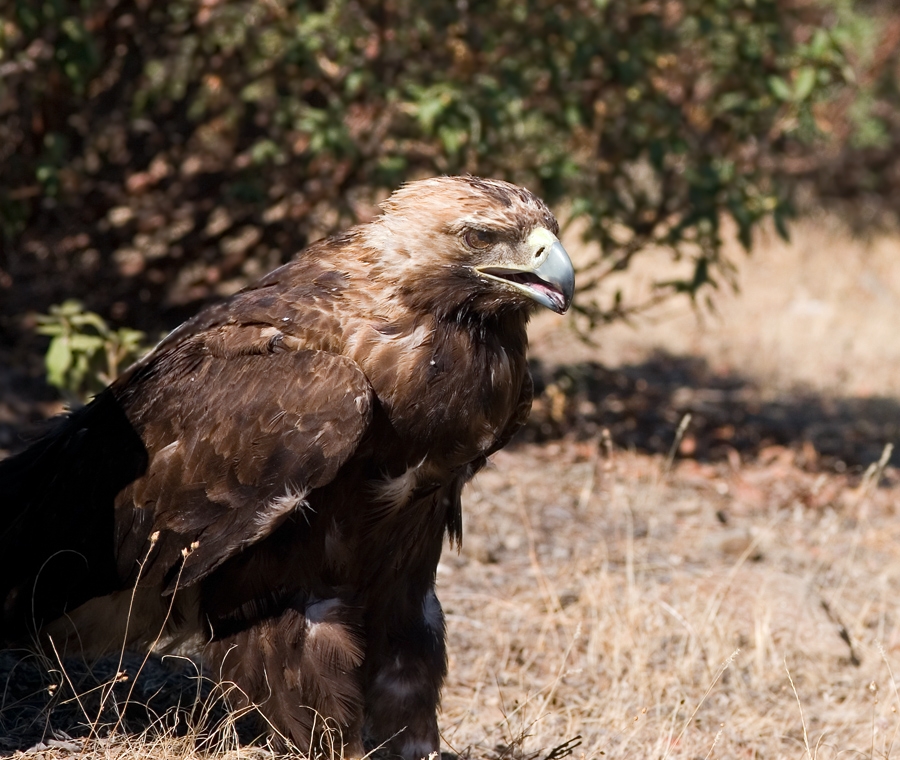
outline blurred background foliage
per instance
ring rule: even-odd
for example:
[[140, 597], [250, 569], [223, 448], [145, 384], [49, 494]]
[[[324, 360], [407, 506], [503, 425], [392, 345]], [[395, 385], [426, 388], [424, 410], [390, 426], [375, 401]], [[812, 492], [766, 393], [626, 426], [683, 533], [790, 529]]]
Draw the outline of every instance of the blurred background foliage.
[[681, 292], [696, 297], [707, 286], [732, 279], [735, 263], [723, 256], [723, 220], [730, 219], [748, 249], [757, 226], [769, 217], [784, 235], [801, 186], [806, 200], [849, 203], [870, 222], [895, 205], [900, 187], [900, 10], [877, 0], [487, 0], [423, 3], [413, 0], [170, 0], [0, 0], [0, 341], [21, 341], [23, 318], [75, 294], [110, 321], [150, 331], [170, 328], [207, 300], [229, 294], [292, 256], [310, 240], [373, 214], [373, 204], [404, 180], [432, 174], [467, 172], [510, 179], [534, 189], [600, 247], [581, 272], [578, 308], [585, 329], [642, 309], [611, 291], [600, 301], [591, 287], [625, 268], [651, 244], [693, 264], [686, 279], [660, 283], [653, 301]]

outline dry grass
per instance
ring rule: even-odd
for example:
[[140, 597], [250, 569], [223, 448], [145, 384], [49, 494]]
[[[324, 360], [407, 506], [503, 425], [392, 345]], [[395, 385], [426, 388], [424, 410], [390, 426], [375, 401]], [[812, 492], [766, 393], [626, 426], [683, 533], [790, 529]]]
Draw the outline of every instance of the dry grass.
[[[900, 667], [900, 638], [894, 601], [900, 577], [896, 543], [900, 529], [895, 512], [897, 486], [861, 491], [835, 476], [820, 477], [797, 471], [786, 461], [739, 468], [683, 462], [667, 475], [664, 461], [624, 452], [603, 457], [591, 443], [524, 448], [497, 456], [497, 468], [480, 476], [469, 497], [468, 544], [460, 557], [446, 558], [439, 579], [451, 630], [451, 679], [445, 700], [444, 739], [457, 750], [474, 744], [478, 753], [526, 733], [526, 749], [549, 748], [580, 734], [585, 757], [805, 757], [804, 720], [812, 756], [823, 758], [854, 750], [868, 757], [889, 757], [894, 743], [900, 704], [889, 670]], [[559, 473], [555, 482], [547, 479], [550, 459]]]
[[[501, 453], [467, 490], [465, 543], [461, 554], [447, 553], [438, 571], [439, 591], [447, 616], [451, 662], [441, 723], [447, 749], [472, 758], [559, 758], [569, 751], [577, 758], [885, 758], [900, 755], [900, 695], [893, 673], [900, 675], [900, 518], [900, 475], [891, 467], [871, 477], [804, 471], [792, 450], [771, 446], [752, 462], [701, 463], [627, 451], [602, 439], [519, 446]], [[800, 224], [791, 247], [769, 238], [742, 275], [743, 296], [716, 295], [717, 316], [698, 320], [689, 308], [668, 306], [639, 331], [617, 325], [603, 334], [600, 352], [577, 343], [557, 319], [541, 318], [535, 326], [535, 353], [550, 364], [595, 359], [610, 365], [640, 362], [656, 349], [705, 357], [716, 372], [741, 372], [773, 396], [800, 386], [824, 395], [891, 397], [900, 383], [900, 342], [893, 336], [900, 319], [899, 239], [854, 240], [832, 219]], [[38, 745], [30, 755], [41, 757], [190, 758], [204, 753], [195, 742], [196, 726], [177, 738], [162, 721], [145, 734], [123, 731], [92, 741], [59, 739], [63, 746]], [[265, 747], [239, 746], [233, 731], [216, 756], [265, 756]], [[644, 287], [649, 271], [634, 273], [631, 287]]]

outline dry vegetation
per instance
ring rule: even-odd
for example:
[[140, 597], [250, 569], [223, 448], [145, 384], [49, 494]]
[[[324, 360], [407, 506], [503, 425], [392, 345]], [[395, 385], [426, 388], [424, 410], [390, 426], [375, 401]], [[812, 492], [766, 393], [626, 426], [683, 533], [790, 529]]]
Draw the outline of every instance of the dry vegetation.
[[[894, 413], [900, 353], [894, 327], [900, 320], [899, 238], [855, 241], [834, 220], [823, 218], [797, 226], [793, 246], [767, 239], [742, 278], [743, 295], [717, 294], [717, 317], [669, 306], [638, 331], [619, 325], [603, 333], [601, 349], [586, 348], [550, 319], [535, 324], [535, 353], [545, 367], [600, 359], [647, 386], [656, 380], [638, 376], [655, 352], [703, 357], [710, 381], [729, 377], [734, 392], [709, 395], [687, 386], [681, 396], [695, 401], [680, 407], [668, 397], [665, 445], [652, 454], [583, 427], [541, 443], [524, 442], [500, 454], [467, 490], [465, 547], [446, 555], [437, 576], [448, 623], [451, 659], [442, 719], [446, 747], [464, 757], [607, 758], [886, 758], [900, 754], [900, 693], [894, 675], [900, 676], [900, 519], [897, 514], [900, 475], [893, 466], [867, 468], [888, 440], [882, 421]], [[30, 755], [52, 757], [186, 757], [201, 754], [191, 735], [158, 739], [163, 722], [141, 736], [139, 715], [111, 738], [84, 741], [75, 724], [97, 717], [97, 705], [70, 700], [66, 678], [50, 660], [33, 667], [18, 659], [6, 671], [0, 723], [9, 737], [31, 737]], [[696, 418], [675, 439], [682, 410], [710, 420], [724, 409], [736, 421], [769, 404], [787, 419], [804, 414], [814, 400], [814, 410], [859, 409], [869, 415], [845, 439], [865, 453], [855, 460], [820, 456], [814, 419], [787, 441], [762, 432], [752, 445], [730, 447], [723, 432], [707, 459], [687, 456], [705, 448]], [[198, 688], [189, 666], [181, 662], [146, 665], [150, 683], [134, 691], [134, 701], [154, 702], [142, 721], [174, 709], [178, 684], [187, 695]], [[126, 670], [100, 722], [114, 725], [141, 659], [128, 659], [92, 676], [101, 683]], [[569, 414], [596, 413], [602, 431], [602, 399], [564, 399]], [[226, 732], [226, 755], [262, 756], [265, 748], [238, 745], [233, 732]], [[48, 727], [45, 695], [53, 682], [57, 693]], [[537, 410], [553, 420], [552, 387]], [[640, 271], [629, 281], [640, 288]], [[195, 721], [189, 710], [178, 720]]]
[[[796, 471], [789, 451], [770, 452], [771, 462], [739, 467], [684, 462], [669, 472], [663, 459], [622, 452], [607, 453], [590, 444], [554, 444], [501, 455], [496, 469], [479, 479], [470, 502], [469, 534], [478, 534], [460, 558], [447, 559], [442, 594], [453, 632], [451, 680], [445, 707], [445, 737], [453, 748], [490, 745], [528, 733], [526, 748], [549, 748], [579, 734], [587, 757], [804, 757], [804, 721], [811, 753], [824, 758], [852, 750], [879, 757], [891, 755], [900, 701], [890, 678], [900, 644], [894, 605], [900, 572], [894, 541], [898, 534], [893, 487], [850, 486], [846, 476], [820, 476]], [[548, 460], [559, 469], [556, 481], [548, 481]]]

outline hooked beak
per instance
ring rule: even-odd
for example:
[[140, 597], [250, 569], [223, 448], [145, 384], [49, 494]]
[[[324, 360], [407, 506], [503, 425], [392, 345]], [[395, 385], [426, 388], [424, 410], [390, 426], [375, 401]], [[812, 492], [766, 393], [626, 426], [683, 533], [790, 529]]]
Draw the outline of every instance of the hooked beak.
[[575, 286], [573, 264], [561, 243], [554, 235], [544, 228], [535, 228], [525, 242], [525, 246], [531, 257], [532, 265], [526, 268], [510, 266], [496, 266], [478, 267], [477, 271], [485, 277], [508, 284], [520, 291], [539, 304], [559, 314], [565, 313], [572, 301]]

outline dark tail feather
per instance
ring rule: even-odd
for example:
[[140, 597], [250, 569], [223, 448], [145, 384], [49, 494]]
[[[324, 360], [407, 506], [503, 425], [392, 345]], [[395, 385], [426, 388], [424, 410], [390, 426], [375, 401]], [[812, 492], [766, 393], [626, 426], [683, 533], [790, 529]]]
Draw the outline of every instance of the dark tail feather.
[[118, 587], [114, 546], [114, 500], [119, 491], [146, 471], [147, 452], [113, 394], [107, 390], [85, 407], [61, 419], [52, 431], [21, 453], [0, 462], [0, 641], [13, 642], [39, 630], [40, 626], [93, 597], [109, 593]]

